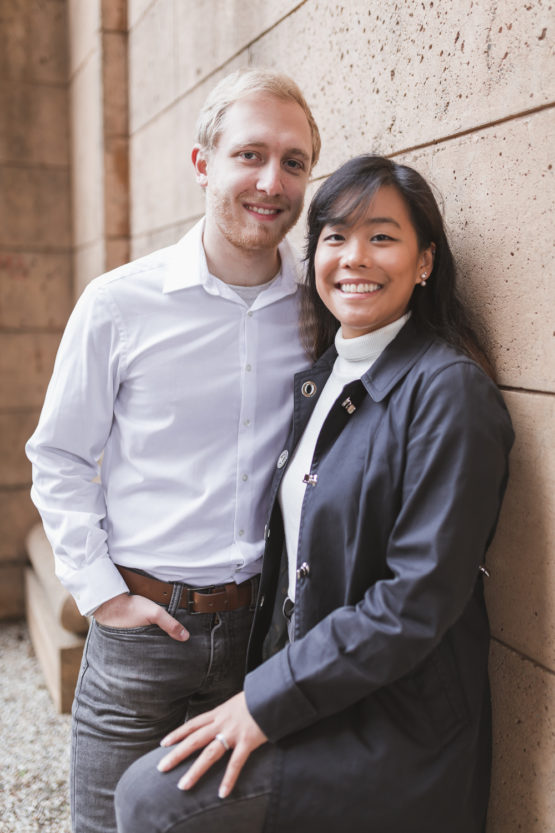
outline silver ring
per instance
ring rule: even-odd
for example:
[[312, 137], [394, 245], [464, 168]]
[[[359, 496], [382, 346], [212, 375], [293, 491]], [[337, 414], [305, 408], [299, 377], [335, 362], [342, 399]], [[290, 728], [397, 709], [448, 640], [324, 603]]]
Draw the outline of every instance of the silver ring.
[[224, 747], [227, 752], [230, 748], [230, 747], [223, 733], [219, 733], [217, 734], [216, 734], [214, 739], [220, 742]]

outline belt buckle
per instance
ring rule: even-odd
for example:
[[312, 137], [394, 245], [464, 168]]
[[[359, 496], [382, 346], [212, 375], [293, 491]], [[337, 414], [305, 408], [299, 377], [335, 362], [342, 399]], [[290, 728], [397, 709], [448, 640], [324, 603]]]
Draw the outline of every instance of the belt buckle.
[[209, 596], [215, 589], [216, 585], [211, 585], [206, 587], [201, 588], [197, 588], [187, 587], [187, 601], [186, 610], [188, 614], [198, 615], [203, 612], [194, 610], [195, 601], [194, 597], [195, 593], [204, 593]]

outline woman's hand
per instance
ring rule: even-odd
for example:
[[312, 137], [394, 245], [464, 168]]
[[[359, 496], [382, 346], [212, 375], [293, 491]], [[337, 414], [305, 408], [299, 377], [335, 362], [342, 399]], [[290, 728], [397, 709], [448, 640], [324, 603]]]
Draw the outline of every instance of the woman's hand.
[[[199, 749], [204, 749], [195, 762], [178, 783], [178, 789], [186, 790], [194, 786], [207, 770], [226, 753], [226, 745], [232, 752], [231, 756], [218, 792], [220, 798], [226, 798], [232, 790], [245, 763], [253, 751], [268, 740], [248, 711], [245, 695], [241, 692], [216, 708], [187, 722], [164, 738], [161, 743], [162, 747], [177, 744], [158, 764], [158, 769], [163, 772], [169, 771]], [[216, 735], [222, 735], [222, 740], [217, 739]]]

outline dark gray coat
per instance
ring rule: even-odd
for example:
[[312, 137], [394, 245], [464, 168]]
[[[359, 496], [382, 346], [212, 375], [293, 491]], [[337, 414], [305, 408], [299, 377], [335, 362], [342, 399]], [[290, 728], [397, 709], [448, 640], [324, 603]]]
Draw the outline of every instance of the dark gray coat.
[[[325, 833], [344, 829], [377, 833], [479, 833], [484, 830], [490, 771], [490, 701], [487, 672], [489, 634], [480, 569], [495, 529], [507, 477], [507, 460], [513, 437], [510, 419], [498, 389], [476, 364], [441, 341], [419, 332], [410, 320], [363, 378], [346, 386], [321, 429], [311, 469], [318, 481], [306, 487], [299, 539], [295, 640], [278, 651], [285, 572], [282, 517], [275, 496], [287, 464], [277, 470], [273, 488], [273, 504], [245, 687], [249, 710], [278, 751], [273, 797], [266, 830], [291, 833]], [[290, 457], [337, 357], [332, 347], [313, 368], [295, 378], [294, 424], [287, 448]], [[316, 395], [304, 386], [306, 380], [315, 383]]]

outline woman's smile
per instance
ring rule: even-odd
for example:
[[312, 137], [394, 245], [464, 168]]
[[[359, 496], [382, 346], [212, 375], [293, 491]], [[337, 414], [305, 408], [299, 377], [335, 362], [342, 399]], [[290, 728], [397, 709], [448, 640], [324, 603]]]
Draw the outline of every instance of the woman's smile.
[[432, 269], [433, 259], [431, 247], [420, 252], [417, 236], [404, 200], [394, 186], [383, 186], [376, 192], [365, 213], [360, 216], [342, 218], [325, 225], [320, 234], [314, 260], [316, 288], [323, 302], [341, 324], [343, 337], [352, 338], [383, 327], [404, 315], [416, 285], [421, 282], [423, 272], [429, 275]]

